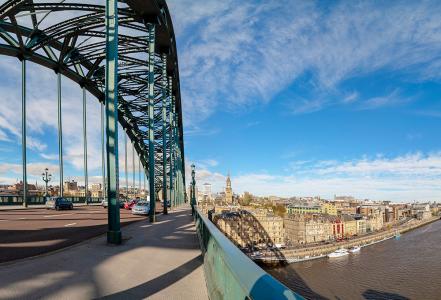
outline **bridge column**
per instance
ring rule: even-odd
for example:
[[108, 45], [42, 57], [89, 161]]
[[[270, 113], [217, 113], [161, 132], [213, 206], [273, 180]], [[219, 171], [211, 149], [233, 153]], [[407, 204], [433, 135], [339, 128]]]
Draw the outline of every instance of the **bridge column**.
[[171, 128], [172, 136], [171, 144], [172, 158], [173, 156], [171, 167], [172, 165], [172, 173], [174, 177], [173, 180], [173, 201], [175, 204], [175, 206], [179, 206], [178, 195], [178, 184], [179, 178], [178, 180], [177, 163], [177, 159], [176, 144], [177, 146], [176, 140], [177, 142], [176, 133], [176, 106], [175, 108], [176, 101], [175, 96], [172, 95], [171, 100], [172, 98], [172, 124]]
[[105, 137], [105, 125], [104, 127], [105, 121], [104, 123], [105, 115], [105, 105], [103, 102], [102, 106], [100, 103], [101, 117], [101, 146], [102, 166], [101, 170], [102, 174], [102, 193], [103, 199], [106, 199], [107, 195], [106, 194], [106, 174], [105, 176], [106, 169], [105, 142], [106, 144]]
[[171, 204], [171, 206], [175, 207], [176, 205], [173, 194], [174, 194], [174, 180], [173, 175], [174, 170], [173, 163], [173, 149], [174, 145], [173, 136], [173, 108], [172, 85], [172, 78], [170, 75], [168, 78], [169, 101], [169, 128], [168, 132], [169, 136], [168, 141], [169, 139], [169, 192], [169, 197]]
[[168, 213], [168, 203], [169, 199], [167, 199], [167, 141], [166, 137], [167, 129], [167, 84], [168, 81], [167, 74], [167, 55], [164, 53], [162, 56], [163, 69], [162, 70], [162, 82], [161, 80], [162, 86], [162, 148], [163, 158], [162, 162], [163, 166], [162, 191], [164, 207], [163, 205], [163, 213], [166, 214]]
[[148, 64], [149, 70], [148, 83], [149, 95], [148, 93], [149, 109], [149, 127], [148, 131], [149, 147], [149, 183], [150, 205], [150, 210], [149, 219], [151, 223], [155, 222], [156, 191], [155, 190], [155, 159], [154, 136], [154, 107], [155, 101], [154, 86], [155, 80], [154, 75], [154, 71], [155, 39], [155, 25], [150, 23], [146, 25], [148, 29], [149, 49]]
[[126, 197], [128, 200], [128, 170], [127, 166], [128, 162], [127, 155], [127, 133], [125, 132], [124, 136], [125, 154], [125, 163], [124, 168], [125, 166], [125, 177], [126, 193]]
[[118, 177], [119, 173], [118, 168], [118, 87], [118, 19], [117, 0], [106, 0], [106, 68], [105, 91], [106, 117], [106, 133], [107, 137], [106, 141], [107, 155], [107, 187], [108, 209], [108, 226], [107, 239], [108, 243], [117, 244], [121, 244], [120, 215], [118, 199]]
[[58, 135], [59, 157], [59, 196], [63, 198], [63, 189], [64, 191], [63, 182], [63, 153], [62, 132], [62, 108], [61, 79], [61, 74], [58, 70], [57, 73], [57, 83], [58, 105]]
[[23, 57], [22, 62], [22, 156], [23, 180], [22, 178], [23, 184], [23, 207], [27, 207], [27, 180], [27, 158], [26, 153], [27, 155], [26, 142], [26, 61]]
[[138, 157], [138, 194], [137, 192], [138, 197], [141, 197], [141, 192], [140, 194], [141, 188], [141, 161], [139, 155]]
[[[144, 196], [147, 196], [145, 195], [146, 187], [146, 177], [145, 170], [143, 167], [143, 173], [142, 171], [143, 175], [143, 186]], [[148, 199], [143, 199], [146, 200]]]
[[136, 197], [136, 193], [135, 174], [135, 146], [133, 141], [132, 146], [132, 194], [135, 199]]
[[84, 160], [84, 168], [85, 188], [85, 204], [88, 205], [88, 172], [87, 151], [87, 109], [86, 94], [86, 90], [84, 86], [83, 89], [83, 144], [84, 148], [83, 152], [84, 156], [83, 162]]

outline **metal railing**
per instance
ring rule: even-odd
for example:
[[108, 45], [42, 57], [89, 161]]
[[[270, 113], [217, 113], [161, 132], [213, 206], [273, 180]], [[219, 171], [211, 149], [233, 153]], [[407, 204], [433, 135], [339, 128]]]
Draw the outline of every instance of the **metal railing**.
[[[0, 206], [9, 206], [22, 205], [23, 203], [23, 197], [21, 196], [0, 196]], [[27, 201], [28, 205], [43, 205], [46, 203], [46, 199], [48, 199], [48, 197], [40, 196], [31, 196], [27, 198]], [[72, 201], [72, 203], [77, 204], [85, 203], [86, 201], [86, 197], [63, 197]], [[95, 203], [100, 203], [104, 199], [101, 197], [87, 197], [88, 199], [88, 203], [92, 204]]]
[[257, 265], [243, 253], [206, 217], [196, 207], [195, 220], [200, 244], [204, 259], [204, 270], [209, 298], [212, 300], [223, 299], [304, 299], [303, 297], [295, 293], [274, 278]]

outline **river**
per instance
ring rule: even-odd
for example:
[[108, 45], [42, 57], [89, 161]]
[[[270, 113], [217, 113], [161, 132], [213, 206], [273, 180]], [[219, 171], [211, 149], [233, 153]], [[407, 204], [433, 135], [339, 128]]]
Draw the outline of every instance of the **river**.
[[308, 299], [365, 299], [369, 300], [378, 299], [402, 300], [407, 299], [441, 300], [441, 221], [437, 221], [401, 235], [400, 240], [392, 239], [377, 244], [362, 248], [359, 253], [337, 258], [326, 258], [292, 264], [282, 267], [267, 269], [269, 273], [296, 292]]

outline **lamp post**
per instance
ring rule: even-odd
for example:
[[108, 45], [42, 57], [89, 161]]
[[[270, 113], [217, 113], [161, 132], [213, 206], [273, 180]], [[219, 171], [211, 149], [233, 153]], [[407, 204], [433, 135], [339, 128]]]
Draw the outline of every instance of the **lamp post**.
[[48, 182], [52, 180], [51, 179], [52, 175], [48, 173], [48, 168], [45, 168], [45, 172], [43, 173], [42, 174], [43, 177], [42, 178], [45, 183], [45, 196], [48, 196]]
[[194, 217], [195, 213], [195, 209], [196, 201], [195, 187], [196, 183], [195, 178], [195, 166], [193, 163], [191, 166], [191, 174], [192, 178], [191, 185], [191, 191], [190, 195], [191, 199], [190, 202], [192, 210], [192, 214]]

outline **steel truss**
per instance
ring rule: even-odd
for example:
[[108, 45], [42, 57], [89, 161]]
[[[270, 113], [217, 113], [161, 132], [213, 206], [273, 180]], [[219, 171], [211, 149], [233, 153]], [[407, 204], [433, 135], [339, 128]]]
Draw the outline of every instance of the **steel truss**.
[[[165, 0], [118, 0], [117, 15], [118, 44], [116, 49], [117, 59], [118, 120], [134, 145], [148, 179], [152, 178], [150, 187], [151, 199], [161, 198], [171, 201], [173, 207], [185, 202], [185, 175], [182, 112], [179, 84], [178, 64], [174, 33], [171, 20]], [[44, 3], [34, 3], [34, 0], [7, 0], [0, 7], [0, 54], [16, 57], [23, 62], [23, 74], [25, 74], [25, 61], [30, 61], [48, 68], [78, 83], [84, 90], [90, 91], [103, 105], [105, 101], [106, 31], [106, 6], [81, 3], [90, 1], [78, 1], [74, 3], [49, 0]], [[153, 212], [150, 219], [154, 222], [154, 205], [155, 201], [151, 201]], [[108, 176], [117, 176], [120, 174], [112, 174], [107, 171]], [[62, 155], [62, 145], [60, 141], [60, 152]], [[88, 146], [85, 140], [85, 153]], [[168, 212], [165, 204], [164, 213]]]

